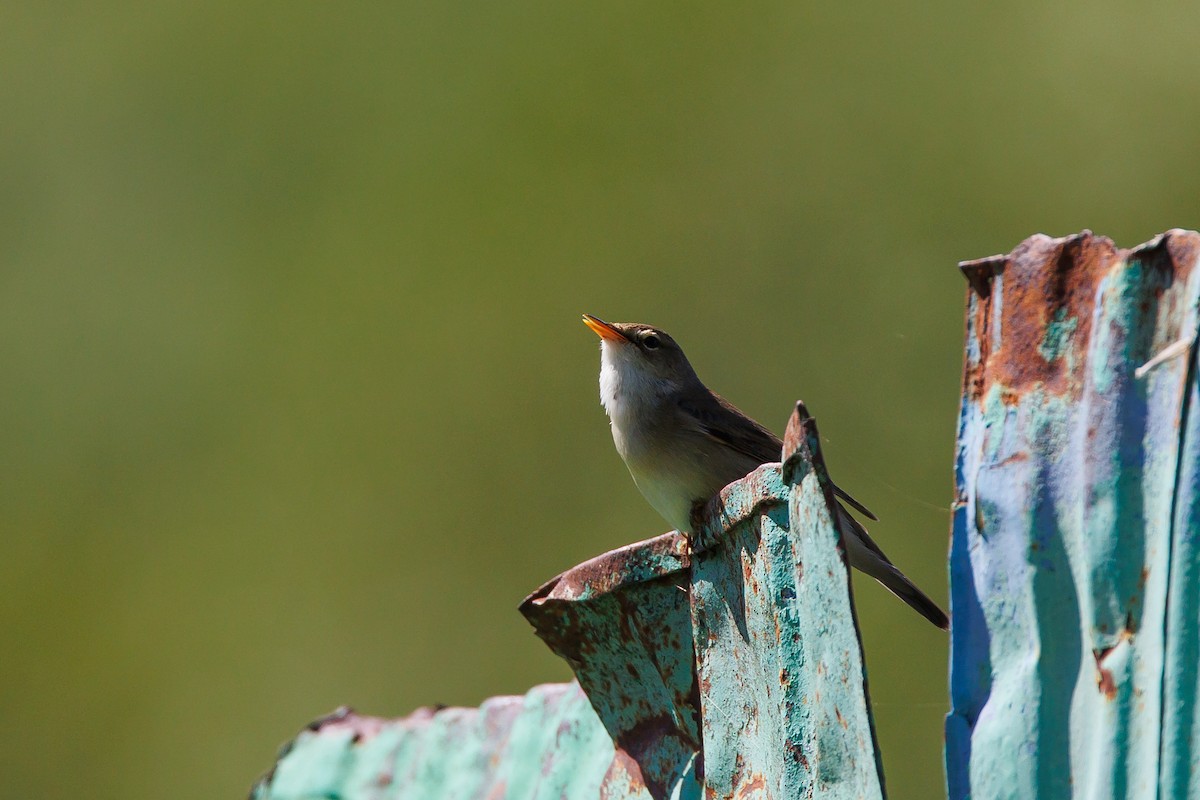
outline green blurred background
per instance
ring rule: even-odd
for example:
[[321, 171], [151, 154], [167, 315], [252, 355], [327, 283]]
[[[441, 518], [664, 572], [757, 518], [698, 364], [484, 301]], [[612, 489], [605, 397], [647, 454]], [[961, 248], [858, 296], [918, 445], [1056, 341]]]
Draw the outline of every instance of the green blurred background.
[[[592, 555], [665, 529], [634, 489], [612, 446], [596, 392], [597, 344], [578, 314], [658, 323], [677, 336], [708, 383], [779, 432], [798, 397], [818, 416], [834, 476], [882, 516], [871, 532], [905, 570], [943, 602], [965, 284], [954, 263], [1010, 249], [1027, 235], [1094, 229], [1130, 246], [1172, 226], [1200, 226], [1200, 176], [1194, 162], [1200, 117], [1200, 9], [1185, 3], [718, 4], [552, 3], [292, 3], [6, 3], [0, 11], [0, 640], [0, 793], [13, 798], [208, 798], [241, 796], [302, 724], [342, 703], [387, 716], [430, 703], [468, 704], [569, 676], [515, 611], [521, 598], [547, 578]], [[857, 597], [888, 780], [895, 798], [941, 797], [946, 638], [870, 581], [859, 580]]]

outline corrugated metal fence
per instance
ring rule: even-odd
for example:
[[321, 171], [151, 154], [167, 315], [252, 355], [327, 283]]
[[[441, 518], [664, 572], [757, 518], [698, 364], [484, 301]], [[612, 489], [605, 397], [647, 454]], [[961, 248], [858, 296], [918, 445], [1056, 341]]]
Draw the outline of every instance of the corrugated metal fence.
[[478, 709], [423, 710], [406, 719], [387, 721], [342, 712], [312, 725], [295, 740], [251, 796], [266, 800], [322, 798], [554, 798], [781, 798], [785, 797], [882, 798], [882, 782], [847, 572], [831, 513], [833, 497], [820, 452], [815, 423], [799, 405], [789, 422], [781, 463], [766, 465], [714, 497], [692, 547], [674, 532], [603, 555], [554, 578], [520, 607], [541, 638], [572, 666], [578, 684], [539, 686], [521, 698], [493, 698]]

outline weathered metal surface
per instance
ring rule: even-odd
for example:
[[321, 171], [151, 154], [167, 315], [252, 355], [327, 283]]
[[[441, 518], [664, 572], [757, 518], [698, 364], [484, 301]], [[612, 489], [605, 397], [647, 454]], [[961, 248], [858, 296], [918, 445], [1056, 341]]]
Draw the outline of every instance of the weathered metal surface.
[[550, 647], [570, 663], [601, 719], [655, 797], [696, 797], [699, 777], [707, 798], [882, 798], [882, 782], [845, 560], [831, 513], [833, 498], [819, 450], [815, 423], [799, 405], [789, 424], [783, 464], [769, 464], [723, 490], [708, 507], [690, 553], [683, 538], [674, 532], [600, 557], [556, 578], [528, 599], [521, 608]]
[[949, 798], [992, 797], [1184, 798], [1200, 796], [1197, 729], [1200, 493], [1200, 443], [1194, 346], [1200, 290], [1200, 234], [1173, 230], [1131, 251], [1089, 232], [1062, 239], [1033, 236], [1010, 254], [962, 264], [970, 282], [964, 385], [956, 459], [957, 497], [951, 551], [952, 647], [951, 710], [945, 727]]
[[799, 405], [787, 428], [782, 465], [768, 465], [722, 492], [705, 527], [697, 532], [697, 553], [692, 571], [692, 612], [703, 715], [706, 793], [711, 797], [764, 798], [882, 798], [882, 777], [867, 694], [866, 678], [840, 535], [832, 520], [833, 495], [820, 452], [815, 423]]
[[577, 683], [540, 685], [521, 697], [494, 697], [477, 708], [422, 709], [403, 719], [385, 720], [342, 711], [313, 724], [286, 748], [273, 771], [252, 790], [251, 800], [475, 800], [560, 800], [564, 798], [597, 798], [650, 800], [650, 795], [631, 778]]
[[520, 609], [544, 641], [570, 665], [608, 733], [614, 741], [635, 784], [647, 787], [652, 797], [698, 798], [700, 726], [687, 589], [687, 543], [679, 533], [670, 533], [593, 558], [554, 579], [526, 599]]
[[846, 563], [831, 511], [834, 500], [819, 449], [815, 423], [798, 404], [787, 429], [782, 464], [769, 464], [726, 488], [708, 506], [694, 543], [673, 532], [599, 556], [553, 579], [527, 598], [521, 609], [542, 639], [573, 668], [579, 684], [536, 687], [522, 698], [493, 698], [478, 709], [425, 710], [402, 720], [388, 721], [348, 714], [327, 719], [300, 735], [252, 795], [259, 800], [425, 798], [605, 798], [615, 800], [818, 797], [839, 800], [883, 798], [883, 786]]

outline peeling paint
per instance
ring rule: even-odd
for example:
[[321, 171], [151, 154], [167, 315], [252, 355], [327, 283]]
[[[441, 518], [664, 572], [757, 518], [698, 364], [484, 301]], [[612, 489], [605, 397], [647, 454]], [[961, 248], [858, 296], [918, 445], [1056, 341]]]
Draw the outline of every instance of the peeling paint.
[[[1047, 323], [1046, 330], [1041, 342], [1038, 346], [1038, 351], [1047, 362], [1051, 363], [1062, 357], [1072, 358], [1076, 353], [1071, 346], [1071, 339], [1078, 326], [1078, 317], [1067, 317], [1067, 309], [1059, 308], [1055, 313], [1053, 320]], [[1067, 366], [1068, 370], [1073, 370], [1074, 364], [1070, 362]]]

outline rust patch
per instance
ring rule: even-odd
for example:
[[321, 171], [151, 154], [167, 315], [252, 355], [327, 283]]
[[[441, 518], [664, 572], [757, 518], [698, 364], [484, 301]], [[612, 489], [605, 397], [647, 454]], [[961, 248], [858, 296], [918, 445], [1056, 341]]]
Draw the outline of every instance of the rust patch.
[[[627, 756], [637, 767], [637, 774], [653, 798], [666, 797], [668, 785], [673, 775], [669, 765], [662, 764], [657, 754], [678, 750], [699, 751], [699, 743], [678, 728], [670, 715], [663, 713], [639, 721], [630, 729], [618, 733], [615, 737], [619, 752]], [[666, 744], [667, 740], [675, 740], [676, 746]]]
[[745, 762], [744, 755], [740, 751], [735, 754], [732, 776], [734, 786], [742, 782], [745, 769]]
[[802, 766], [806, 771], [809, 770], [809, 762], [804, 754], [802, 745], [790, 739], [786, 741], [786, 746], [790, 755], [794, 762]]
[[1197, 232], [1178, 229], [1172, 229], [1131, 250], [1130, 255], [1137, 258], [1144, 263], [1159, 270], [1172, 283], [1186, 283], [1200, 256], [1200, 236]]
[[1117, 687], [1111, 672], [1103, 666], [1103, 662], [1114, 648], [1109, 647], [1101, 650], [1094, 650], [1093, 655], [1096, 663], [1097, 671], [1097, 685], [1099, 689], [1109, 701], [1114, 699], [1117, 691]]
[[547, 599], [565, 599], [578, 596], [584, 593], [597, 594], [607, 593], [634, 582], [630, 577], [646, 570], [647, 565], [654, 564], [647, 578], [651, 580], [686, 568], [687, 543], [682, 535], [673, 532], [622, 547], [588, 560], [554, 578], [525, 600], [523, 607]]
[[[795, 483], [797, 465], [801, 462], [807, 462], [817, 477], [829, 512], [836, 519], [836, 499], [819, 444], [819, 433], [816, 421], [809, 413], [803, 401], [797, 401], [786, 428], [782, 453], [781, 476], [786, 484]], [[839, 553], [843, 546], [839, 537]]]
[[995, 464], [996, 467], [999, 467], [1014, 463], [1019, 463], [1027, 461], [1030, 459], [1030, 453], [1027, 451], [1018, 451]]
[[757, 773], [739, 787], [740, 792], [752, 796], [766, 791], [766, 785], [765, 780], [762, 775]]
[[1002, 270], [1007, 257], [1006, 255], [996, 255], [984, 258], [960, 262], [958, 267], [968, 281], [971, 287], [981, 299], [987, 300], [991, 295], [992, 280], [997, 271]]
[[804, 423], [812, 419], [803, 401], [797, 401], [785, 430], [781, 455], [781, 462], [786, 462], [792, 459], [806, 442], [808, 432]]
[[1166, 232], [1167, 248], [1171, 258], [1175, 280], [1186, 282], [1200, 257], [1200, 234], [1194, 231], [1176, 230]]
[[[1070, 367], [1083, 368], [1099, 282], [1123, 255], [1108, 238], [1086, 232], [1057, 240], [1040, 234], [1026, 240], [1007, 256], [960, 264], [968, 278], [989, 268], [1002, 282], [997, 292], [994, 277], [989, 283], [988, 295], [974, 300], [974, 332], [979, 349], [979, 361], [967, 364], [964, 387], [969, 398], [980, 401], [995, 383], [1005, 387], [1004, 402], [1012, 404], [1038, 383], [1054, 394], [1072, 393], [1079, 388]], [[1052, 326], [1058, 326], [1057, 341], [1050, 341]]]
[[[614, 800], [630, 796], [627, 790], [637, 791], [646, 788], [640, 767], [630, 755], [618, 748], [601, 785], [600, 800]], [[621, 787], [616, 794], [610, 792], [611, 787]]]
[[[570, 621], [568, 609], [583, 598], [594, 600], [604, 596], [621, 598], [620, 593], [636, 586], [661, 580], [678, 581], [689, 567], [688, 546], [686, 539], [675, 531], [648, 540], [625, 546], [593, 558], [550, 580], [525, 599], [519, 610], [533, 626], [539, 637], [558, 655], [574, 665], [593, 649], [584, 632]], [[620, 623], [627, 625], [628, 621], [622, 618]]]

